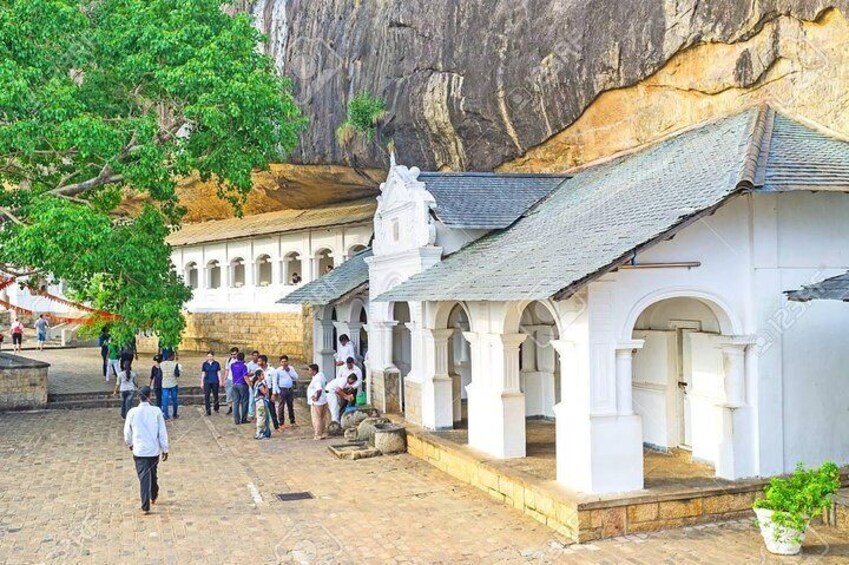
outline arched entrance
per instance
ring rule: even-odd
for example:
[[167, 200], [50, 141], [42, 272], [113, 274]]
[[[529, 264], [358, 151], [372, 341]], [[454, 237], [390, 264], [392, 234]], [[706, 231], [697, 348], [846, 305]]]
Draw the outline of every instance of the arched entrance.
[[734, 323], [725, 309], [707, 298], [698, 296], [675, 296], [661, 299], [646, 306], [635, 318], [631, 337], [634, 346], [631, 373], [631, 389], [634, 414], [641, 416], [643, 441], [646, 448], [645, 479], [647, 488], [663, 480], [710, 478], [727, 474], [719, 468], [725, 465], [723, 446], [733, 442], [734, 430], [726, 426], [727, 386], [736, 376], [727, 372], [739, 370], [728, 363], [740, 359], [739, 378], [744, 379], [742, 360], [745, 344], [735, 340], [733, 333]]

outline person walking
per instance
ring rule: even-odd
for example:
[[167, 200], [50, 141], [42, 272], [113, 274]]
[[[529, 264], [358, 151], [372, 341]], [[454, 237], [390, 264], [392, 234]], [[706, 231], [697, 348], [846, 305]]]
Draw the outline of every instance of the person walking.
[[149, 387], [152, 387], [155, 397], [155, 405], [162, 411], [164, 411], [163, 402], [163, 386], [162, 388], [163, 375], [161, 365], [163, 359], [162, 355], [158, 354], [153, 357], [154, 362], [151, 368], [150, 383]]
[[167, 432], [162, 411], [150, 405], [151, 388], [144, 385], [139, 392], [139, 406], [129, 409], [124, 426], [124, 440], [126, 444], [133, 452], [136, 470], [140, 485], [141, 510], [145, 514], [149, 514], [151, 505], [157, 502], [159, 491], [157, 469], [160, 458], [165, 462], [168, 458], [169, 449]]
[[247, 418], [249, 395], [247, 380], [248, 371], [244, 361], [245, 356], [243, 352], [238, 352], [235, 360], [230, 366], [230, 370], [233, 381], [233, 395], [234, 409], [233, 411], [234, 421], [236, 425], [247, 423]]
[[296, 425], [294, 411], [294, 397], [298, 376], [297, 372], [289, 364], [289, 357], [283, 354], [280, 358], [278, 367], [275, 372], [278, 401], [277, 405], [278, 415], [278, 422], [282, 426], [285, 421], [285, 411], [288, 407], [290, 425]]
[[204, 392], [204, 396], [205, 412], [207, 416], [211, 415], [210, 395], [214, 396], [214, 412], [219, 413], [219, 390], [222, 378], [221, 375], [222, 370], [220, 363], [215, 358], [213, 351], [209, 351], [206, 360], [203, 364], [201, 370], [201, 386]]
[[107, 345], [108, 352], [108, 362], [106, 380], [108, 382], [111, 374], [117, 376], [121, 369], [120, 363], [121, 349], [111, 337]]
[[122, 419], [126, 419], [127, 414], [131, 408], [133, 398], [137, 388], [137, 374], [131, 369], [132, 362], [128, 361], [124, 363], [122, 370], [117, 377], [114, 389], [113, 396], [117, 396], [119, 390], [121, 395], [121, 415]]
[[47, 331], [49, 330], [50, 326], [49, 322], [44, 314], [40, 314], [34, 324], [36, 332], [37, 341], [39, 351], [43, 350], [44, 344], [47, 339]]
[[98, 345], [100, 349], [100, 353], [102, 358], [102, 366], [103, 376], [107, 378], [108, 360], [109, 349], [108, 345], [110, 337], [108, 329], [105, 325], [101, 330], [98, 340]]
[[16, 319], [11, 325], [10, 332], [12, 337], [13, 347], [13, 352], [21, 352], [22, 348], [22, 342], [24, 330], [24, 327], [20, 320]]
[[310, 364], [308, 368], [311, 380], [307, 390], [307, 401], [310, 406], [311, 416], [314, 433], [314, 440], [321, 440], [326, 439], [326, 430], [328, 410], [327, 407], [327, 396], [324, 389], [326, 382], [325, 376], [321, 373], [318, 364]]
[[182, 366], [173, 358], [175, 354], [171, 353], [171, 358], [167, 358], [161, 363], [162, 375], [162, 387], [163, 397], [162, 408], [165, 421], [170, 420], [169, 411], [169, 405], [173, 407], [173, 419], [179, 418], [178, 413], [178, 380], [182, 372]]

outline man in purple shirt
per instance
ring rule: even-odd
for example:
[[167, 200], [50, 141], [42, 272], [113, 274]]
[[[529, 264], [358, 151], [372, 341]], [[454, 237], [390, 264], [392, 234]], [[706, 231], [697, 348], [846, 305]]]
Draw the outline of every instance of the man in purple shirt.
[[246, 380], [248, 370], [244, 360], [245, 356], [243, 352], [239, 352], [235, 361], [230, 364], [230, 372], [233, 384], [233, 393], [234, 421], [236, 425], [240, 424], [247, 423], [247, 419], [249, 399], [249, 387]]

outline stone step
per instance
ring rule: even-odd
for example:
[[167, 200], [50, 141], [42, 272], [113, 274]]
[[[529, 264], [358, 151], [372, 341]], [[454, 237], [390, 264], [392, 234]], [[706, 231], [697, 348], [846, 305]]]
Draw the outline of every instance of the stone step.
[[[110, 393], [109, 397], [83, 398], [77, 398], [54, 400], [48, 400], [47, 409], [78, 409], [101, 408], [119, 408], [121, 404], [120, 396], [112, 397]], [[180, 394], [178, 400], [180, 406], [189, 405], [203, 405], [204, 401], [203, 395], [191, 394], [184, 395]]]
[[[112, 399], [112, 390], [108, 391], [77, 392], [73, 393], [52, 393], [48, 394], [48, 402], [60, 402], [81, 400]], [[203, 390], [199, 387], [179, 387], [179, 393], [180, 399], [184, 395], [203, 395]], [[223, 389], [219, 394], [223, 398]]]

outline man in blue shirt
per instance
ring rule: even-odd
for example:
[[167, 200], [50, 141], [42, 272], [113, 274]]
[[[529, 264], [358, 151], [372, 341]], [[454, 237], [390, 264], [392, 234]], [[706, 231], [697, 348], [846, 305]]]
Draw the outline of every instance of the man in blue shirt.
[[213, 351], [209, 351], [206, 360], [202, 366], [201, 383], [204, 393], [204, 399], [206, 415], [211, 415], [210, 406], [210, 393], [212, 393], [214, 400], [214, 409], [217, 414], [219, 410], [219, 388], [221, 384], [221, 366], [217, 360], [215, 360]]

